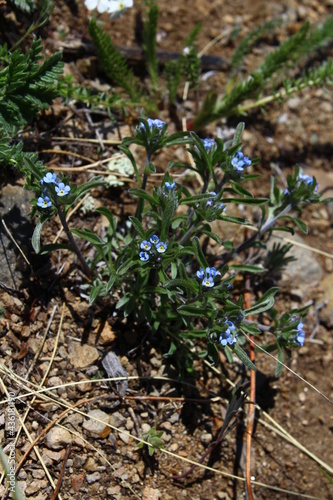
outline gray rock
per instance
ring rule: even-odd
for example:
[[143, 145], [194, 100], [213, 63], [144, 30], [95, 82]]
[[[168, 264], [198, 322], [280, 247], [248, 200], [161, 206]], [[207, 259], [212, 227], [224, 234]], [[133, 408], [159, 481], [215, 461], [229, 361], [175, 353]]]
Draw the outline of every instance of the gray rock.
[[[128, 375], [126, 371], [121, 364], [117, 355], [113, 351], [109, 351], [105, 356], [102, 361], [103, 368], [104, 368], [109, 378], [128, 377]], [[128, 386], [128, 380], [123, 380], [121, 381], [116, 381], [117, 390], [121, 396], [125, 396]]]
[[47, 433], [46, 440], [46, 446], [49, 448], [56, 450], [63, 448], [72, 442], [72, 438], [70, 433], [65, 429], [58, 427], [54, 427]]
[[72, 365], [77, 369], [82, 369], [87, 367], [93, 364], [97, 360], [99, 356], [98, 352], [96, 348], [88, 345], [82, 345], [77, 342], [71, 342], [69, 346], [69, 358]]
[[96, 409], [97, 410], [92, 410], [87, 414], [90, 418], [85, 420], [83, 424], [83, 429], [85, 429], [91, 436], [96, 437], [106, 437], [110, 432], [110, 428], [105, 424], [110, 424], [110, 417], [111, 416], [100, 410]]
[[[291, 256], [298, 260], [289, 263], [283, 271], [282, 274], [281, 285], [292, 286], [294, 290], [297, 286], [298, 289], [308, 291], [310, 287], [318, 284], [322, 278], [323, 272], [321, 267], [316, 260], [313, 252], [309, 249], [294, 245], [288, 253], [287, 256]], [[273, 236], [277, 236], [281, 238], [286, 238], [300, 244], [307, 244], [306, 240], [297, 234], [293, 236], [276, 230], [268, 243], [267, 247], [269, 251], [278, 240]]]
[[91, 474], [88, 474], [86, 477], [87, 482], [90, 484], [94, 483], [100, 480], [101, 476], [99, 472], [97, 471]]
[[[0, 200], [0, 216], [5, 223], [8, 229], [22, 250], [29, 260], [33, 251], [31, 244], [31, 238], [34, 230], [34, 226], [26, 216], [30, 209], [29, 199], [33, 196], [21, 186], [13, 185], [6, 185], [1, 189]], [[12, 241], [2, 222], [0, 220], [0, 257], [1, 281], [7, 286], [11, 288], [18, 289], [24, 284], [29, 277], [31, 272], [30, 268], [15, 245]]]

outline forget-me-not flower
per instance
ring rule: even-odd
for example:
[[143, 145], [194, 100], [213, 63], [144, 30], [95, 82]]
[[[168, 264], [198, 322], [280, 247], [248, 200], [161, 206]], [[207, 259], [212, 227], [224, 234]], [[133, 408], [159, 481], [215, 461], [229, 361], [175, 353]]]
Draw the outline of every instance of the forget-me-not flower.
[[304, 326], [302, 322], [300, 322], [297, 326], [296, 338], [296, 342], [301, 346], [303, 346], [305, 338], [305, 333], [303, 329], [303, 325]]
[[[308, 185], [312, 185], [314, 181], [314, 178], [306, 174], [303, 174], [299, 173], [298, 176], [298, 180], [307, 184]], [[318, 188], [318, 183], [317, 183], [315, 188], [316, 192]]]
[[166, 251], [167, 247], [166, 243], [159, 241], [156, 245], [156, 249], [158, 253], [164, 253]]
[[41, 207], [42, 208], [47, 208], [51, 206], [52, 204], [49, 197], [47, 196], [43, 196], [45, 197], [39, 197], [37, 201], [37, 206]]
[[140, 245], [140, 248], [143, 250], [147, 251], [151, 249], [151, 243], [146, 240], [143, 240]]
[[237, 336], [231, 333], [236, 329], [235, 325], [230, 321], [226, 320], [224, 325], [227, 325], [227, 329], [223, 332], [221, 333], [219, 341], [224, 346], [228, 345], [227, 344], [231, 345], [237, 342]]
[[213, 267], [207, 267], [206, 269], [200, 268], [197, 272], [196, 274], [199, 279], [202, 280], [202, 285], [210, 288], [214, 286], [214, 282], [213, 278], [219, 275], [221, 275], [222, 274]]
[[149, 259], [149, 254], [145, 251], [143, 251], [139, 253], [140, 260], [144, 262], [148, 261]]
[[70, 186], [67, 185], [67, 186], [62, 182], [59, 183], [59, 184], [55, 186], [55, 190], [58, 196], [62, 197], [63, 196], [67, 195], [70, 191]]
[[173, 191], [175, 189], [176, 185], [176, 183], [175, 182], [169, 183], [171, 182], [166, 181], [164, 185], [167, 190], [169, 191]]
[[152, 130], [153, 129], [162, 129], [166, 123], [166, 122], [163, 121], [159, 119], [152, 119], [148, 118], [147, 120], [149, 128]]
[[58, 182], [57, 181], [57, 177], [55, 173], [47, 172], [40, 182], [40, 184], [42, 184], [43, 186], [44, 183], [49, 184]]
[[206, 139], [202, 139], [203, 145], [206, 151], [210, 151], [216, 144], [215, 140], [210, 138], [204, 138]]
[[152, 244], [157, 245], [159, 241], [159, 240], [158, 236], [154, 234], [154, 236], [153, 234], [150, 238], [150, 241]]
[[251, 165], [252, 161], [240, 151], [238, 151], [231, 161], [231, 163], [233, 167], [237, 173], [242, 173], [244, 169], [244, 166], [247, 167]]

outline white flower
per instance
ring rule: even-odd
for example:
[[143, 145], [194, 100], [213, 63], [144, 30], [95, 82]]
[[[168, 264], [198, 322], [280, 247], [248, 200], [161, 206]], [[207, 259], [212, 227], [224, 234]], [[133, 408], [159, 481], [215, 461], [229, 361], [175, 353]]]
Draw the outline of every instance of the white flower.
[[[115, 9], [115, 5], [124, 2], [118, 2], [114, 0], [85, 0], [85, 4], [88, 10], [92, 10], [97, 9], [97, 10], [100, 14], [105, 12], [110, 13], [114, 11]], [[116, 10], [120, 10], [118, 8], [118, 6]]]
[[122, 12], [126, 9], [133, 7], [133, 0], [111, 0], [109, 3], [108, 11], [107, 12], [111, 14], [111, 17], [115, 18], [122, 14]]

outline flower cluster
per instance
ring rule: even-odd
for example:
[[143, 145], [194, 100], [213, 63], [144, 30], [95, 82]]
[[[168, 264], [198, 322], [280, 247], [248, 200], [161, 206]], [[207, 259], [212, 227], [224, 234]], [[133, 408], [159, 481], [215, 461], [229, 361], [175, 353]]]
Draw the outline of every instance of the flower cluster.
[[[306, 174], [299, 173], [297, 179], [296, 189], [302, 185], [302, 183], [303, 183], [310, 187], [313, 187], [314, 183], [314, 177], [312, 177]], [[283, 192], [283, 194], [288, 195], [290, 195], [291, 194], [289, 189], [287, 187]], [[317, 191], [318, 187], [318, 182], [315, 187], [315, 191]]]
[[[298, 179], [299, 183], [301, 183], [303, 182], [308, 185], [313, 185], [314, 181], [314, 177], [312, 177], [306, 174], [302, 174], [300, 172], [298, 175]], [[318, 188], [318, 182], [315, 187], [316, 192]]]
[[[149, 118], [145, 121], [147, 121], [148, 125], [150, 131], [155, 130], [162, 130], [163, 128], [166, 124], [167, 123], [159, 119], [153, 119]], [[137, 128], [142, 132], [145, 132], [146, 130], [145, 124], [141, 122]]]
[[140, 260], [144, 262], [148, 261], [151, 255], [155, 255], [154, 250], [156, 249], [157, 253], [160, 254], [166, 253], [165, 252], [167, 248], [167, 244], [159, 240], [159, 239], [156, 235], [152, 235], [149, 240], [143, 240], [140, 245], [140, 250], [139, 256]]
[[214, 139], [208, 138], [204, 138], [206, 139], [202, 139], [203, 145], [206, 151], [210, 151], [212, 148], [216, 146], [216, 143]]
[[206, 287], [214, 287], [214, 282], [213, 278], [222, 274], [214, 268], [207, 267], [205, 270], [202, 268], [199, 269], [196, 274], [199, 279], [202, 280], [202, 285]]
[[216, 199], [217, 193], [215, 192], [210, 192], [208, 193], [212, 195], [212, 198], [207, 200], [206, 202], [206, 206], [211, 207], [217, 210], [222, 210], [224, 211], [226, 207], [225, 206], [223, 203], [216, 203], [214, 199], [215, 197]]
[[47, 192], [47, 186], [54, 183], [54, 189], [58, 197], [62, 197], [68, 195], [70, 191], [70, 186], [66, 185], [62, 182], [58, 181], [56, 174], [51, 172], [47, 172], [44, 177], [40, 180], [40, 184], [45, 187], [43, 194], [43, 196], [38, 197], [37, 204], [40, 208], [49, 208], [52, 204]]
[[300, 322], [297, 326], [296, 338], [295, 339], [297, 343], [301, 346], [303, 346], [305, 338], [305, 331], [304, 333], [303, 326], [304, 326], [302, 322]]
[[133, 0], [85, 0], [85, 4], [88, 10], [92, 10], [96, 9], [100, 13], [107, 13], [111, 14], [111, 17], [117, 17], [124, 11], [129, 8], [133, 7]]
[[247, 167], [251, 165], [252, 161], [240, 151], [238, 151], [231, 161], [231, 163], [235, 171], [240, 174], [244, 171], [244, 166]]
[[235, 325], [230, 321], [226, 320], [224, 325], [227, 325], [227, 329], [223, 332], [222, 332], [220, 336], [219, 341], [223, 346], [226, 346], [227, 344], [232, 345], [236, 343], [237, 341], [237, 336], [238, 335], [230, 333], [232, 332], [236, 329]]
[[167, 181], [164, 183], [164, 187], [165, 187], [167, 191], [173, 191], [175, 189], [176, 185], [176, 183], [174, 182], [171, 183]]

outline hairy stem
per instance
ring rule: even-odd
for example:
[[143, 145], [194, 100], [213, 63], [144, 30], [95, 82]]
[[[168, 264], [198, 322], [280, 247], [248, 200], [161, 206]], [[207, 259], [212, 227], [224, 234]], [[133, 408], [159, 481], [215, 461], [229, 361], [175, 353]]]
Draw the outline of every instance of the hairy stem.
[[87, 276], [91, 278], [93, 276], [92, 272], [90, 268], [86, 262], [68, 226], [65, 216], [60, 206], [57, 206], [58, 214], [61, 222], [63, 226], [65, 232], [71, 244], [73, 249], [77, 256], [82, 266], [83, 270], [83, 271]]

